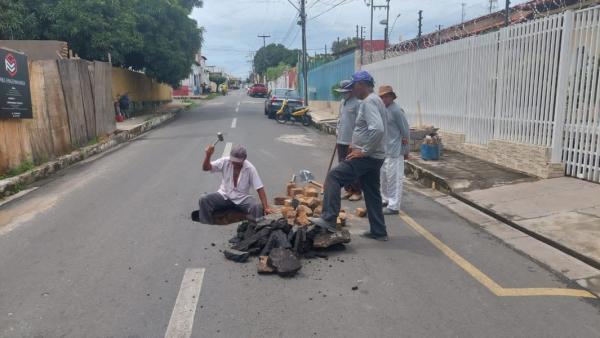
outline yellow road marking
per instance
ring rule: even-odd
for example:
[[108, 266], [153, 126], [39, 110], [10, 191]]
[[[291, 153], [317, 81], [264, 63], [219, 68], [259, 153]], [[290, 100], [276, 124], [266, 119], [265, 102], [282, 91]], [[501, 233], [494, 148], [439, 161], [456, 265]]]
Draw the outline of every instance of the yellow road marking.
[[497, 296], [502, 297], [533, 296], [562, 296], [591, 298], [598, 298], [593, 294], [584, 290], [556, 288], [503, 288], [489, 277], [437, 238], [422, 226], [404, 212], [400, 212], [400, 217], [413, 229], [432, 243], [437, 248], [455, 263], [488, 289]]

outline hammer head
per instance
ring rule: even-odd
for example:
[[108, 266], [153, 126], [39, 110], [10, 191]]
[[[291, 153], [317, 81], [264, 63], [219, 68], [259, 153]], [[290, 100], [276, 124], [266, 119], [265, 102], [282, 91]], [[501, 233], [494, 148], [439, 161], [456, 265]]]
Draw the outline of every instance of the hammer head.
[[224, 138], [222, 132], [218, 132], [217, 135], [218, 140], [222, 142], [224, 141]]
[[306, 183], [315, 179], [314, 175], [309, 171], [307, 170], [301, 170], [297, 173], [299, 174], [294, 175], [293, 179], [295, 183]]

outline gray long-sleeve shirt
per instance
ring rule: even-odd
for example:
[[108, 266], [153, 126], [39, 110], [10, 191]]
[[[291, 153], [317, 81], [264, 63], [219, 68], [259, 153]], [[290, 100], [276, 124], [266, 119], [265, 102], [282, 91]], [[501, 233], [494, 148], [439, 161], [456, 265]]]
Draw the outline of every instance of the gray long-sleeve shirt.
[[352, 140], [352, 135], [354, 130], [360, 102], [356, 97], [352, 97], [347, 100], [342, 100], [340, 107], [339, 116], [337, 127], [337, 143], [340, 144], [347, 145], [351, 144]]
[[[401, 157], [409, 153], [410, 126], [405, 116], [405, 113], [401, 107], [394, 101], [390, 106], [387, 107], [387, 119], [386, 148], [386, 157], [395, 158]], [[401, 143], [403, 139], [406, 139], [406, 144]]]
[[364, 99], [360, 105], [352, 138], [352, 147], [360, 149], [366, 156], [378, 159], [385, 159], [385, 140], [387, 120], [387, 111], [382, 100], [376, 94], [372, 93], [368, 97]]

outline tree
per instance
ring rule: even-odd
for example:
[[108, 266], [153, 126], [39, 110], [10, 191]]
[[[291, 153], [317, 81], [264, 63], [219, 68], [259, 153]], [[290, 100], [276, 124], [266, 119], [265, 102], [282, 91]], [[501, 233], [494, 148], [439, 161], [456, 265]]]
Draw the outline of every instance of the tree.
[[333, 54], [337, 54], [345, 52], [358, 47], [359, 45], [359, 39], [355, 37], [351, 38], [347, 38], [337, 41], [337, 40], [332, 43], [332, 52]]
[[221, 84], [226, 82], [227, 80], [227, 78], [219, 74], [214, 73], [209, 75], [209, 80], [212, 82], [216, 83], [218, 87]]
[[169, 0], [136, 0], [136, 14], [137, 29], [140, 33], [144, 42], [142, 48], [129, 54], [126, 59], [125, 66], [130, 66], [140, 70], [160, 81], [176, 86], [182, 78], [186, 78], [189, 74], [191, 66], [195, 60], [195, 56], [202, 43], [202, 30], [197, 27], [196, 21], [188, 17], [189, 11], [181, 6], [172, 5]]
[[194, 7], [199, 5], [202, 0], [0, 0], [0, 37], [4, 39], [52, 39], [67, 41], [71, 49], [83, 59], [107, 61], [109, 52], [115, 65], [142, 71], [160, 81], [173, 85], [189, 75], [189, 71], [202, 42], [202, 30], [197, 27], [197, 22], [188, 17]]
[[281, 76], [289, 67], [287, 64], [281, 63], [275, 67], [269, 67], [266, 72], [267, 80], [271, 81], [275, 80]]
[[284, 46], [280, 44], [271, 44], [264, 47], [260, 48], [255, 55], [254, 60], [255, 71], [260, 74], [264, 74], [269, 67], [275, 67], [282, 63], [292, 66], [296, 66], [298, 55], [298, 50], [289, 50]]
[[107, 61], [110, 52], [114, 64], [120, 65], [125, 64], [126, 56], [136, 50], [140, 50], [144, 44], [142, 34], [136, 30], [136, 19], [131, 1], [121, 0], [106, 1], [102, 0], [61, 0], [52, 9], [51, 15], [54, 19], [47, 33], [47, 38], [68, 41], [70, 47], [81, 57], [86, 59]]
[[0, 39], [24, 39], [35, 35], [34, 30], [30, 27], [36, 27], [37, 22], [35, 13], [32, 13], [26, 5], [21, 0], [0, 0], [0, 7], [3, 11], [0, 11]]

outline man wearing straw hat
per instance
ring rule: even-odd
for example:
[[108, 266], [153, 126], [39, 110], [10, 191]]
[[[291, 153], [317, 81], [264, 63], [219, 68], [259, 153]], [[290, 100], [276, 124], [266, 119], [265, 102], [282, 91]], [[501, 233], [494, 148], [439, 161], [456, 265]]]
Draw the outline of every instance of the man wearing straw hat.
[[[351, 82], [350, 80], [342, 80], [339, 85], [340, 88], [334, 90], [344, 96], [340, 105], [338, 124], [337, 122], [337, 144], [338, 160], [340, 163], [346, 160], [352, 141], [352, 136], [354, 129], [360, 102], [352, 93], [352, 89], [350, 88]], [[357, 180], [344, 186], [346, 193], [342, 195], [342, 199], [347, 199], [351, 201], [358, 201], [362, 199], [362, 195], [359, 181]]]
[[409, 140], [410, 128], [403, 109], [394, 101], [397, 97], [391, 86], [387, 85], [379, 87], [379, 94], [387, 109], [387, 117], [386, 152], [386, 158], [381, 171], [381, 191], [383, 203], [386, 207], [383, 210], [384, 215], [390, 215], [399, 214], [402, 195], [404, 175], [404, 161], [409, 152]]

